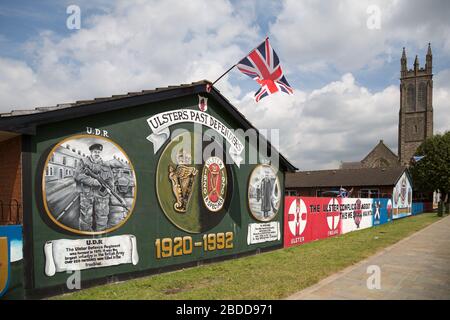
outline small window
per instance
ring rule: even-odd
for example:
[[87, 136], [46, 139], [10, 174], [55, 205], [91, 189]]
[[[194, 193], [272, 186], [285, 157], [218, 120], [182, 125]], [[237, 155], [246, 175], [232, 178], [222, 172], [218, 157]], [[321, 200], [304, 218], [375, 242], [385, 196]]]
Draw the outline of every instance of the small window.
[[286, 190], [286, 195], [289, 196], [297, 196], [297, 192], [294, 190]]
[[364, 198], [378, 198], [380, 195], [379, 189], [361, 189], [359, 193], [359, 197]]

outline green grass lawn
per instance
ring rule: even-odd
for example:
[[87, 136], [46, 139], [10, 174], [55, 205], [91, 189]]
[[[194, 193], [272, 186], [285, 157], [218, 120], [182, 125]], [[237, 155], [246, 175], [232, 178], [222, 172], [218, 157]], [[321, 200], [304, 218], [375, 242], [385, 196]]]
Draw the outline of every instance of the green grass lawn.
[[281, 299], [312, 285], [324, 278], [372, 255], [381, 249], [391, 245], [413, 233], [440, 219], [435, 213], [426, 213], [421, 215], [405, 218], [383, 225], [286, 249], [282, 249], [238, 259], [186, 269], [174, 272], [151, 276], [114, 284], [100, 286], [56, 297], [56, 299]]

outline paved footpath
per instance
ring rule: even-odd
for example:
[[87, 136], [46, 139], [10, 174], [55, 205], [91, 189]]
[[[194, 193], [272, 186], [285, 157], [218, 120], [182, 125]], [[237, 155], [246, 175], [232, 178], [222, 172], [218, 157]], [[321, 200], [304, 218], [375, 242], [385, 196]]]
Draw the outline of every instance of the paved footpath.
[[[450, 299], [450, 215], [421, 230], [361, 262], [331, 276], [310, 287], [287, 298], [292, 300], [307, 299], [405, 299]], [[372, 265], [380, 266], [380, 289], [368, 289], [367, 283], [368, 278], [373, 276], [373, 271], [369, 274], [367, 268]]]

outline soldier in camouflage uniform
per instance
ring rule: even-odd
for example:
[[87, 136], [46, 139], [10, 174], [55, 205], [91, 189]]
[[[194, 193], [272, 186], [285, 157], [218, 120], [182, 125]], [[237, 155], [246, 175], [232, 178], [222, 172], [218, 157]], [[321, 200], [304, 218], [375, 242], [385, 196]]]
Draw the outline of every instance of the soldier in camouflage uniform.
[[112, 188], [114, 187], [114, 177], [111, 169], [109, 165], [103, 161], [100, 155], [104, 146], [100, 144], [94, 144], [89, 147], [91, 154], [88, 158], [81, 159], [79, 164], [76, 169], [74, 177], [80, 192], [80, 206], [79, 229], [82, 231], [103, 231], [107, 229], [108, 223], [109, 208], [111, 196], [107, 189], [102, 187], [99, 181], [85, 173], [85, 169], [89, 168], [92, 172], [100, 177]]

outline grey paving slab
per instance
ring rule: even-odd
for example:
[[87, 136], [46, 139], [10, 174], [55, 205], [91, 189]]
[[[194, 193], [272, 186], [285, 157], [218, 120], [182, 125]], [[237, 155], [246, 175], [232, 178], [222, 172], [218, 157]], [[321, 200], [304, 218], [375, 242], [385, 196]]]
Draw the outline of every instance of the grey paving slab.
[[[290, 300], [309, 299], [331, 299], [335, 300], [348, 299], [393, 299], [397, 300], [410, 299], [450, 299], [450, 215], [407, 238], [356, 264], [321, 281], [317, 284], [303, 290], [286, 298]], [[380, 270], [380, 288], [368, 289], [367, 280], [372, 274], [368, 272], [368, 266], [378, 266]]]

